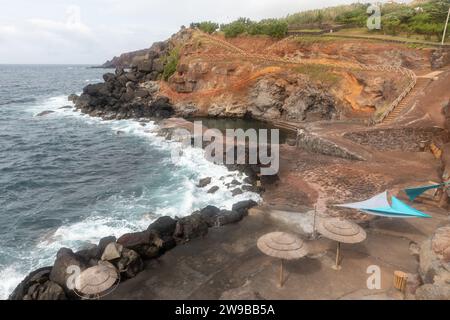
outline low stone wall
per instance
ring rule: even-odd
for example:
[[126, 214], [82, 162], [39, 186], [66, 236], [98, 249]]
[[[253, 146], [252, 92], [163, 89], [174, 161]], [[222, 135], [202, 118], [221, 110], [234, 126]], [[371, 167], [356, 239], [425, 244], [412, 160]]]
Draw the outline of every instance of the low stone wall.
[[304, 129], [299, 129], [297, 133], [297, 147], [316, 153], [338, 157], [351, 160], [358, 160], [362, 161], [365, 160], [363, 157], [352, 152], [334, 142], [320, 136], [311, 132], [309, 132]]
[[401, 151], [417, 152], [424, 151], [425, 148], [430, 145], [434, 137], [444, 132], [444, 129], [433, 127], [423, 128], [425, 127], [420, 127], [416, 128], [384, 129], [380, 129], [357, 132], [349, 132], [344, 134], [344, 138], [345, 138], [362, 145], [366, 145], [381, 151], [392, 151], [396, 150]]

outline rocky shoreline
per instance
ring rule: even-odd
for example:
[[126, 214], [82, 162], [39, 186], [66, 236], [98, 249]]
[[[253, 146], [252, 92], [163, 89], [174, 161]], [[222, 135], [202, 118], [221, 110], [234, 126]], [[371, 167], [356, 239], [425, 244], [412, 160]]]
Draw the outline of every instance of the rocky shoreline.
[[9, 296], [9, 300], [54, 300], [81, 299], [68, 285], [72, 274], [67, 272], [69, 266], [78, 266], [80, 271], [98, 265], [100, 261], [108, 261], [115, 267], [120, 274], [121, 282], [134, 277], [144, 269], [144, 261], [157, 258], [176, 246], [181, 245], [193, 239], [204, 237], [208, 232], [209, 228], [222, 226], [240, 221], [248, 214], [248, 210], [258, 204], [253, 199], [234, 203], [231, 210], [222, 210], [213, 206], [208, 206], [187, 216], [180, 218], [174, 218], [167, 216], [160, 217], [155, 221], [144, 231], [124, 234], [117, 239], [113, 236], [103, 237], [98, 244], [75, 252], [68, 248], [59, 249], [53, 266], [44, 267], [33, 271], [23, 280]]
[[[66, 271], [69, 266], [77, 266], [82, 271], [99, 264], [100, 261], [108, 261], [115, 267], [120, 275], [121, 282], [134, 277], [144, 269], [144, 261], [157, 258], [174, 247], [185, 243], [195, 238], [204, 237], [210, 228], [240, 222], [247, 214], [249, 209], [257, 205], [252, 199], [235, 203], [230, 210], [223, 210], [210, 205], [187, 216], [180, 218], [165, 216], [158, 218], [144, 231], [124, 234], [117, 239], [113, 236], [108, 236], [101, 239], [98, 244], [75, 252], [69, 248], [62, 248], [58, 250], [54, 264], [30, 272], [9, 296], [9, 300], [54, 300], [81, 299], [68, 285], [71, 274]], [[128, 73], [118, 67], [115, 75], [108, 73], [104, 75], [105, 82], [86, 86], [81, 97], [73, 94], [67, 98], [75, 104], [75, 109], [95, 117], [100, 117], [105, 120], [116, 119], [134, 119], [140, 121], [154, 120], [161, 125], [158, 131], [159, 135], [171, 140], [174, 129], [190, 124], [188, 120], [174, 118], [175, 125], [165, 125], [163, 120], [173, 115], [173, 110], [168, 98], [150, 94], [156, 92], [149, 89], [144, 93], [142, 88], [135, 90], [136, 82], [126, 81], [124, 95], [133, 98], [129, 100], [114, 97], [123, 90], [124, 79], [132, 78], [131, 74], [139, 74], [139, 69], [132, 68]], [[229, 170], [238, 170], [246, 174], [245, 185], [239, 186], [239, 182], [232, 181], [229, 186], [234, 197], [246, 191], [261, 193], [264, 189], [263, 184], [271, 183], [276, 180], [276, 176], [265, 178], [259, 175], [261, 165], [226, 165]], [[197, 186], [201, 188], [209, 187], [208, 194], [217, 191], [217, 186], [209, 186], [212, 180], [208, 177], [200, 180]], [[207, 147], [206, 143], [201, 147]]]

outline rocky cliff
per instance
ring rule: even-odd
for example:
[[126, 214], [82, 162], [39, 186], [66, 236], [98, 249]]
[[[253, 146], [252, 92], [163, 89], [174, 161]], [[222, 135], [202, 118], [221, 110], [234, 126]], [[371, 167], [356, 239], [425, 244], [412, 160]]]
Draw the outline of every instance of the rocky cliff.
[[[155, 43], [148, 49], [125, 54], [104, 64], [117, 67], [116, 72], [103, 75], [106, 82], [87, 86], [76, 102], [76, 107], [89, 114], [106, 118], [153, 117], [163, 117], [175, 114], [180, 116], [249, 117], [266, 120], [282, 120], [296, 122], [352, 118], [369, 119], [375, 112], [380, 112], [396, 99], [408, 83], [407, 77], [396, 69], [392, 71], [370, 68], [374, 66], [388, 66], [412, 68], [418, 71], [431, 69], [442, 54], [433, 49], [414, 49], [405, 45], [349, 39], [329, 39], [325, 37], [288, 38], [279, 40], [263, 37], [242, 36], [234, 39], [225, 39], [220, 35], [211, 36], [196, 30], [184, 28], [165, 41]], [[122, 70], [129, 65], [130, 71]]]

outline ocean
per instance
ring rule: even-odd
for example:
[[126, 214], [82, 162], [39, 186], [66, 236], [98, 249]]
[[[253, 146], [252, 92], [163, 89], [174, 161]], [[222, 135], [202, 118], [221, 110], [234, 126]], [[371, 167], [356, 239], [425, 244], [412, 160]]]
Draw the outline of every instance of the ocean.
[[[171, 151], [177, 148], [177, 143], [166, 140], [155, 133], [156, 125], [151, 121], [144, 126], [136, 120], [124, 120], [104, 121], [84, 115], [69, 108], [60, 108], [73, 105], [67, 101], [67, 96], [72, 93], [80, 94], [85, 85], [102, 81], [104, 70], [77, 65], [0, 65], [0, 227], [0, 299], [6, 299], [18, 283], [31, 271], [37, 268], [52, 265], [57, 250], [62, 247], [69, 247], [75, 251], [97, 242], [100, 238], [111, 235], [119, 236], [125, 233], [143, 230], [159, 216], [166, 215], [182, 217], [208, 205], [230, 209], [233, 203], [246, 199], [260, 200], [258, 194], [247, 192], [234, 197], [225, 185], [234, 179], [241, 181], [246, 177], [238, 172], [230, 172], [224, 167], [208, 162], [203, 156], [203, 149], [186, 148], [177, 163], [171, 160]], [[198, 179], [212, 177], [211, 186], [216, 185], [221, 189], [213, 194], [207, 194], [208, 188], [197, 188]], [[48, 110], [54, 112], [41, 116], [37, 114]]]

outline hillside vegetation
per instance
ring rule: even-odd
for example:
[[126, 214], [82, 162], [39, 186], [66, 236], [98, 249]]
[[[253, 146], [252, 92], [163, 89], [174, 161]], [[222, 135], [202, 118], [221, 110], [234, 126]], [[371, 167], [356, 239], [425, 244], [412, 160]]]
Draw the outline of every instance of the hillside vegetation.
[[[276, 38], [281, 38], [287, 35], [289, 30], [300, 30], [304, 31], [311, 30], [319, 31], [328, 27], [338, 26], [346, 28], [365, 27], [369, 15], [367, 11], [370, 4], [355, 3], [350, 5], [344, 5], [296, 13], [280, 19], [267, 19], [256, 21], [243, 17], [225, 25], [209, 21], [191, 24], [192, 27], [196, 27], [205, 32], [210, 33], [218, 31], [223, 32], [226, 37], [235, 37], [242, 34], [257, 35], [266, 35]], [[436, 39], [441, 40], [447, 15], [450, 5], [450, 0], [431, 0], [424, 2], [407, 4], [393, 3], [383, 4], [381, 8], [381, 30], [371, 30], [374, 34], [378, 33], [395, 36], [400, 34], [409, 37], [414, 34], [420, 35], [426, 40]]]

